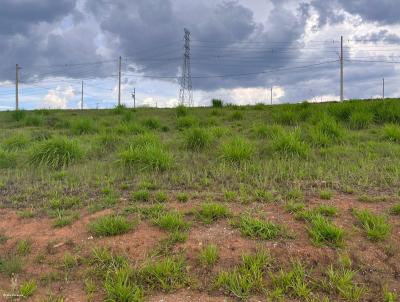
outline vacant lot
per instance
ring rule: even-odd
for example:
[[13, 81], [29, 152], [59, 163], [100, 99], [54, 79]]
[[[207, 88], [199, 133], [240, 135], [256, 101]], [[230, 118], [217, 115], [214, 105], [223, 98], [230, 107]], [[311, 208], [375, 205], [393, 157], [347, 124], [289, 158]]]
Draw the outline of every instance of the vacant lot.
[[322, 301], [397, 301], [400, 287], [400, 100], [350, 101], [342, 103], [239, 107], [229, 106], [209, 108], [137, 109], [116, 108], [112, 110], [0, 112], [0, 289], [1, 300], [58, 301]]

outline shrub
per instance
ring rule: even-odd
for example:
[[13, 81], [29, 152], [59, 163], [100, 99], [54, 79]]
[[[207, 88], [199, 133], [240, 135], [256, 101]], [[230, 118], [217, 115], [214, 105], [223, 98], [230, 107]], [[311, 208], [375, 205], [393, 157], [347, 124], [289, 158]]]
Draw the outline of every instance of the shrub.
[[154, 130], [161, 128], [161, 121], [160, 123], [159, 119], [150, 117], [142, 121], [143, 126], [149, 129]]
[[363, 111], [359, 111], [357, 112], [353, 112], [350, 117], [349, 124], [350, 128], [353, 129], [357, 130], [364, 129], [370, 126], [371, 123], [373, 123], [373, 119], [374, 117], [372, 113]]
[[121, 216], [109, 215], [108, 216], [104, 216], [93, 221], [89, 224], [89, 228], [90, 232], [97, 236], [113, 236], [121, 234], [126, 233], [132, 229], [132, 224], [126, 220], [127, 219]]
[[197, 211], [197, 217], [205, 223], [209, 224], [221, 218], [224, 218], [229, 216], [229, 212], [228, 208], [220, 204], [212, 202], [209, 202], [202, 204], [201, 208]]
[[269, 240], [275, 239], [284, 235], [284, 228], [278, 224], [250, 217], [249, 215], [241, 215], [238, 220], [233, 222], [233, 225], [239, 229], [243, 235], [256, 239]]
[[215, 245], [211, 244], [209, 245], [208, 245], [200, 251], [199, 260], [202, 265], [206, 266], [210, 266], [214, 265], [217, 261], [219, 256], [218, 253], [218, 247]]
[[120, 159], [123, 165], [128, 168], [131, 168], [136, 166], [143, 169], [151, 169], [156, 170], [163, 171], [167, 169], [171, 166], [173, 158], [171, 153], [165, 150], [160, 146], [156, 144], [147, 144], [141, 145], [135, 147], [131, 146], [126, 150], [120, 154]]
[[96, 132], [96, 130], [92, 121], [92, 120], [85, 118], [86, 119], [81, 118], [83, 119], [79, 119], [73, 122], [71, 126], [71, 130], [73, 134], [78, 135], [90, 134]]
[[28, 145], [29, 141], [27, 137], [25, 135], [21, 134], [16, 134], [12, 136], [3, 141], [3, 149], [5, 149], [7, 151], [14, 151], [19, 150], [24, 148]]
[[207, 130], [206, 129], [198, 128], [194, 128], [188, 130], [185, 135], [185, 145], [187, 149], [197, 151], [201, 150], [205, 148], [210, 145], [211, 141], [211, 136]]
[[383, 137], [387, 140], [398, 143], [400, 143], [400, 126], [393, 124], [386, 124], [383, 129]]
[[223, 101], [219, 99], [212, 99], [212, 107], [215, 108], [222, 108], [223, 106]]
[[4, 169], [13, 168], [16, 166], [17, 162], [16, 157], [13, 153], [0, 149], [0, 169]]
[[82, 158], [82, 151], [78, 145], [75, 142], [63, 137], [56, 137], [49, 140], [40, 143], [34, 146], [30, 152], [29, 163], [36, 166], [43, 165], [47, 166], [54, 169], [59, 169], [64, 168], [68, 166], [75, 161]]
[[236, 137], [227, 142], [222, 145], [220, 151], [223, 159], [229, 162], [236, 163], [241, 163], [250, 160], [253, 154], [254, 154], [254, 150], [253, 146], [249, 141], [245, 139], [240, 137]]
[[183, 129], [192, 128], [190, 127], [198, 126], [199, 122], [197, 118], [193, 116], [182, 116], [184, 117], [179, 117], [177, 120], [177, 128], [181, 130]]
[[352, 212], [357, 219], [358, 219], [362, 227], [366, 232], [369, 239], [373, 241], [377, 241], [385, 239], [389, 235], [390, 231], [390, 226], [387, 221], [386, 217], [382, 215], [377, 215], [372, 213], [367, 210], [356, 210]]
[[306, 157], [310, 154], [310, 149], [308, 145], [301, 140], [298, 131], [288, 132], [286, 135], [281, 135], [277, 136], [272, 140], [271, 147], [273, 152], [282, 156], [291, 156]]

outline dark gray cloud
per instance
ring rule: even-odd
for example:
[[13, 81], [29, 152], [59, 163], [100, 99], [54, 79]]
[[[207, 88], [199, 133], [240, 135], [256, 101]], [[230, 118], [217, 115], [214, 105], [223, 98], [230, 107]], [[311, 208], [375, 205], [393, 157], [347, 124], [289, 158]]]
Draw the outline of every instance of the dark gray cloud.
[[396, 34], [392, 33], [385, 29], [386, 30], [382, 30], [375, 32], [369, 33], [367, 34], [354, 36], [356, 40], [360, 40], [360, 42], [367, 41], [381, 42], [385, 42], [393, 44], [400, 44], [400, 36]]

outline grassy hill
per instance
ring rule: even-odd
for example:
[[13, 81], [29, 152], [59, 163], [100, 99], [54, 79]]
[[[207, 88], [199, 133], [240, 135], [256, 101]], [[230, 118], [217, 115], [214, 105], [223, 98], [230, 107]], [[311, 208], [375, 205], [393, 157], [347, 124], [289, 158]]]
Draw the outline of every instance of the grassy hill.
[[[0, 290], [22, 294], [47, 301], [61, 301], [63, 296], [72, 301], [89, 298], [93, 301], [157, 301], [162, 298], [166, 301], [220, 301], [224, 299], [255, 299], [277, 301], [393, 301], [400, 288], [400, 220], [400, 99], [370, 101], [349, 101], [338, 103], [282, 105], [230, 106], [210, 108], [138, 109], [116, 108], [112, 110], [48, 110], [0, 112], [0, 205]], [[18, 276], [18, 287], [12, 287], [11, 276]]]

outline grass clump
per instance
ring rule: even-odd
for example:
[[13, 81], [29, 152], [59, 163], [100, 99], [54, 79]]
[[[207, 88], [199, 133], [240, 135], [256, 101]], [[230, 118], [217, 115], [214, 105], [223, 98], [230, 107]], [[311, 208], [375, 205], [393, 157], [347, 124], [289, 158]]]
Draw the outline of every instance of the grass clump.
[[223, 159], [229, 162], [234, 163], [241, 163], [250, 160], [254, 153], [254, 147], [250, 142], [245, 139], [240, 137], [236, 137], [236, 138], [224, 143], [221, 147], [220, 151]]
[[235, 221], [233, 221], [233, 226], [239, 229], [242, 235], [255, 239], [270, 240], [278, 238], [283, 236], [287, 233], [281, 225], [251, 217], [252, 216], [246, 215], [242, 215]]
[[386, 285], [383, 289], [383, 302], [394, 302], [398, 301], [398, 295], [394, 292], [389, 291], [388, 287]]
[[189, 227], [189, 223], [185, 221], [182, 215], [178, 212], [161, 212], [153, 219], [153, 223], [163, 229], [169, 231], [180, 231], [187, 230]]
[[210, 145], [211, 143], [211, 137], [210, 133], [206, 129], [198, 128], [194, 128], [188, 130], [185, 135], [184, 145], [188, 150], [199, 151], [204, 149]]
[[383, 215], [375, 214], [367, 210], [354, 210], [353, 213], [360, 223], [362, 227], [365, 231], [369, 239], [373, 241], [378, 241], [386, 239], [389, 235], [391, 229], [386, 217]]
[[155, 130], [161, 128], [161, 123], [159, 119], [154, 117], [150, 117], [145, 119], [142, 121], [143, 126], [151, 130]]
[[37, 284], [35, 280], [28, 280], [30, 281], [26, 281], [21, 284], [19, 290], [19, 294], [23, 296], [22, 297], [26, 299], [27, 298], [31, 297], [36, 292], [37, 288]]
[[315, 212], [322, 215], [322, 216], [331, 217], [337, 216], [338, 212], [337, 208], [333, 206], [325, 205], [320, 205], [314, 209]]
[[238, 111], [234, 111], [236, 112], [232, 112], [229, 116], [229, 120], [234, 121], [236, 121], [243, 120], [244, 116], [242, 112]]
[[334, 247], [340, 247], [343, 245], [344, 237], [344, 230], [338, 227], [329, 221], [321, 215], [315, 215], [310, 222], [310, 227], [308, 227], [308, 231], [313, 242], [315, 244], [319, 246], [322, 245], [326, 245]]
[[116, 270], [108, 272], [104, 285], [105, 292], [107, 297], [105, 301], [141, 302], [144, 301], [144, 297], [143, 290], [139, 287], [133, 282], [133, 272], [131, 268], [127, 267], [123, 267]]
[[16, 251], [19, 256], [25, 256], [29, 254], [31, 250], [31, 245], [32, 245], [31, 241], [27, 240], [19, 240], [17, 243], [16, 247]]
[[121, 216], [112, 215], [108, 215], [97, 219], [93, 221], [89, 225], [89, 229], [91, 233], [97, 236], [113, 236], [121, 234], [126, 233], [132, 229], [133, 225], [125, 218]]
[[390, 213], [393, 215], [400, 215], [400, 203], [396, 203], [398, 204], [393, 205], [390, 210]]
[[150, 199], [150, 194], [148, 190], [144, 189], [145, 190], [140, 190], [133, 193], [132, 196], [133, 200], [138, 201], [144, 202], [148, 202]]
[[196, 126], [198, 126], [199, 122], [197, 118], [193, 116], [189, 115], [190, 116], [183, 116], [178, 118], [177, 121], [177, 128], [180, 130], [187, 129]]
[[349, 121], [349, 127], [352, 129], [356, 130], [365, 129], [369, 127], [373, 122], [374, 117], [372, 113], [367, 111], [356, 111], [351, 114]]
[[164, 191], [160, 191], [156, 193], [154, 197], [155, 201], [159, 203], [164, 203], [168, 201], [168, 197], [167, 193], [163, 192]]
[[278, 296], [289, 295], [290, 297], [303, 299], [307, 300], [311, 293], [311, 289], [307, 281], [308, 276], [307, 271], [303, 264], [299, 261], [297, 261], [292, 264], [292, 269], [289, 271], [285, 271], [282, 269], [278, 272], [274, 274], [270, 273], [271, 282], [272, 282], [273, 289], [272, 296]]
[[240, 299], [246, 299], [254, 292], [260, 292], [264, 287], [264, 276], [267, 265], [271, 262], [271, 258], [269, 254], [263, 251], [259, 251], [254, 255], [246, 255], [242, 256], [242, 264], [236, 267], [231, 271], [224, 271], [219, 273], [214, 284], [218, 287], [222, 288], [227, 291], [232, 295]]
[[17, 161], [17, 159], [14, 153], [0, 149], [0, 169], [7, 169], [16, 167]]
[[135, 146], [131, 146], [126, 150], [120, 154], [120, 160], [125, 167], [129, 168], [138, 167], [144, 170], [149, 169], [161, 171], [167, 170], [171, 166], [173, 159], [173, 157], [171, 153], [165, 150], [161, 145], [149, 143], [144, 145]]
[[321, 199], [326, 200], [330, 200], [332, 197], [332, 192], [329, 190], [321, 190], [319, 193], [320, 200]]
[[178, 105], [175, 110], [177, 118], [178, 117], [186, 116], [188, 112], [187, 106], [186, 108], [184, 105]]
[[211, 244], [209, 245], [208, 245], [201, 250], [199, 256], [199, 262], [204, 266], [211, 266], [215, 264], [218, 261], [219, 255], [218, 247], [216, 245], [212, 244]]
[[0, 256], [0, 271], [10, 277], [18, 274], [22, 272], [23, 268], [23, 262], [20, 256], [7, 256], [9, 257], [1, 258]]
[[308, 145], [302, 141], [298, 132], [299, 131], [293, 131], [288, 133], [275, 136], [271, 143], [271, 148], [274, 153], [281, 156], [289, 156], [306, 157], [310, 154], [310, 149]]
[[219, 219], [227, 217], [230, 215], [227, 207], [218, 203], [212, 202], [208, 202], [203, 204], [202, 204], [201, 208], [198, 210], [196, 214], [199, 219], [203, 222], [207, 224], [209, 224]]
[[83, 153], [79, 146], [75, 142], [63, 137], [56, 137], [40, 143], [34, 146], [30, 152], [29, 161], [30, 164], [37, 166], [43, 165], [55, 169], [59, 169], [64, 168], [81, 158]]
[[188, 202], [189, 198], [188, 194], [186, 193], [180, 192], [182, 193], [178, 193], [176, 197], [179, 202], [184, 203]]
[[386, 124], [383, 129], [382, 131], [383, 133], [383, 137], [387, 140], [391, 141], [392, 142], [400, 143], [400, 126], [395, 124]]
[[15, 151], [20, 150], [24, 148], [29, 144], [29, 140], [26, 135], [22, 134], [16, 134], [4, 140], [2, 144], [3, 145], [3, 149], [7, 151]]
[[84, 118], [76, 120], [72, 123], [71, 128], [72, 133], [76, 135], [80, 135], [91, 134], [96, 132], [96, 129], [92, 120], [88, 119], [82, 119]]
[[325, 280], [323, 280], [321, 285], [324, 290], [334, 294], [338, 294], [344, 299], [350, 301], [360, 301], [367, 290], [363, 287], [356, 285], [353, 280], [356, 272], [350, 269], [344, 268], [335, 269], [333, 266], [330, 266], [327, 271]]
[[150, 262], [140, 269], [138, 274], [139, 276], [139, 282], [146, 285], [151, 289], [160, 289], [167, 292], [181, 288], [189, 284], [189, 280], [186, 271], [185, 261], [181, 258], [168, 257], [157, 262]]

